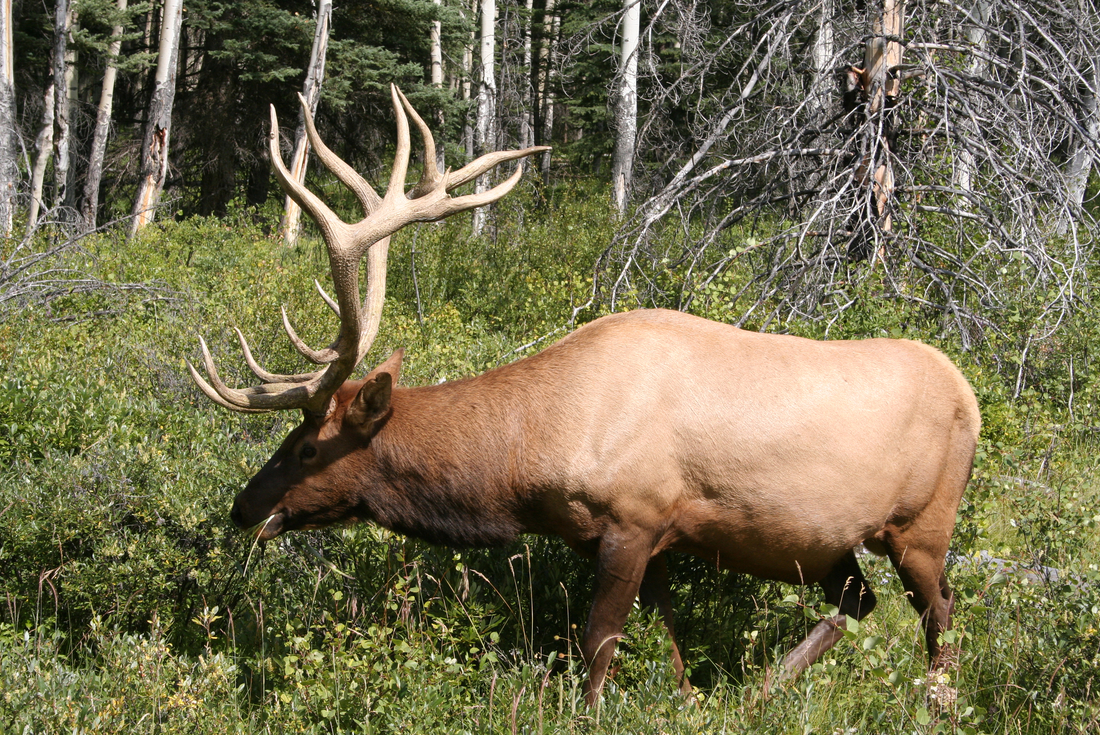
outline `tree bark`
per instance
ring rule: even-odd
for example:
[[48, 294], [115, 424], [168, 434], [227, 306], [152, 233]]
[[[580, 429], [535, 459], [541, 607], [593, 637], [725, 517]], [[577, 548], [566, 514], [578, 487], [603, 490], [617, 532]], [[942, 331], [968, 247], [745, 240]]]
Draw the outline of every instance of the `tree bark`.
[[[556, 66], [557, 46], [561, 20], [556, 13], [556, 0], [546, 0], [546, 13], [544, 27], [544, 44], [543, 49], [544, 57], [543, 70], [542, 127], [540, 145], [549, 145], [552, 139], [555, 100], [554, 87], [557, 77]], [[544, 184], [549, 185], [551, 151], [545, 151], [540, 162], [540, 168]]]
[[613, 198], [616, 209], [622, 216], [626, 211], [631, 186], [634, 154], [637, 134], [637, 98], [638, 52], [641, 0], [624, 0], [618, 93], [616, 97], [615, 112], [616, 137], [612, 165]]
[[[480, 47], [480, 65], [481, 70], [478, 97], [476, 128], [477, 140], [477, 153], [482, 156], [493, 149], [496, 127], [496, 99], [495, 58], [496, 43], [495, 36], [496, 6], [495, 0], [481, 0]], [[482, 234], [487, 220], [487, 207], [481, 207], [473, 211], [473, 231], [476, 236]], [[475, 193], [481, 193], [491, 188], [491, 173], [485, 173], [475, 180]]]
[[532, 37], [534, 28], [533, 17], [533, 0], [526, 0], [526, 15], [524, 22], [523, 73], [526, 81], [525, 92], [521, 97], [522, 110], [520, 120], [520, 149], [532, 146], [534, 138], [532, 123], [532, 105], [535, 100], [534, 90], [531, 82], [532, 78]]
[[900, 90], [900, 80], [889, 72], [900, 66], [903, 48], [896, 38], [900, 38], [904, 13], [904, 0], [884, 0], [881, 20], [875, 23], [872, 36], [866, 44], [862, 84], [867, 97], [865, 113], [867, 123], [866, 152], [856, 165], [855, 177], [862, 185], [869, 187], [877, 226], [883, 233], [892, 230], [892, 209], [895, 184], [889, 135], [887, 131], [889, 120], [884, 119]]
[[821, 97], [814, 101], [811, 108], [822, 121], [828, 117], [829, 98], [821, 91], [829, 87], [827, 79], [831, 74], [836, 50], [834, 20], [835, 11], [834, 0], [821, 0], [818, 28], [811, 53], [811, 61], [814, 74], [814, 80], [811, 87], [811, 94], [821, 94]]
[[[981, 60], [987, 49], [989, 36], [988, 27], [992, 9], [992, 0], [974, 0], [970, 12], [971, 23], [966, 27], [966, 38], [974, 53], [967, 71], [973, 76], [981, 78], [985, 76], [986, 61]], [[952, 180], [953, 187], [964, 193], [957, 198], [957, 204], [964, 209], [971, 206], [970, 198], [965, 195], [973, 190], [973, 180], [977, 171], [977, 165], [974, 155], [963, 142], [959, 140]], [[964, 118], [957, 124], [965, 136], [979, 134], [971, 120]]]
[[[310, 60], [302, 94], [308, 104], [311, 115], [315, 115], [319, 100], [324, 77], [327, 49], [330, 32], [332, 9], [332, 0], [319, 0], [316, 15], [316, 26]], [[290, 170], [292, 176], [300, 183], [304, 182], [308, 161], [309, 145], [306, 135], [304, 113], [300, 113], [296, 136], [295, 151]], [[296, 243], [299, 235], [301, 210], [297, 203], [288, 195], [285, 202], [285, 214], [282, 225], [283, 235], [285, 243], [291, 246]]]
[[13, 17], [12, 0], [0, 0], [0, 236], [8, 236], [12, 235], [16, 185], [18, 174], [18, 142], [15, 130], [16, 120], [13, 56]]
[[1067, 198], [1066, 211], [1057, 228], [1058, 234], [1065, 234], [1071, 222], [1079, 217], [1083, 204], [1087, 186], [1094, 162], [1094, 153], [1088, 142], [1100, 140], [1100, 110], [1098, 110], [1098, 84], [1100, 84], [1100, 57], [1093, 57], [1088, 75], [1088, 90], [1084, 93], [1083, 118], [1080, 123], [1087, 133], [1086, 140], [1078, 134], [1067, 170]]
[[132, 211], [131, 237], [153, 220], [167, 173], [172, 110], [175, 92], [175, 81], [182, 13], [182, 0], [165, 0], [162, 16], [159, 52], [154, 91], [150, 102], [142, 151], [142, 164], [139, 184]]
[[55, 19], [55, 40], [53, 62], [55, 101], [54, 106], [56, 123], [54, 171], [55, 184], [54, 199], [55, 205], [64, 203], [67, 192], [69, 165], [70, 116], [71, 104], [69, 89], [70, 80], [68, 46], [69, 26], [72, 19], [72, 10], [67, 0], [57, 0]]
[[[430, 33], [431, 73], [431, 84], [434, 89], [442, 91], [444, 80], [442, 44], [442, 24], [440, 20], [434, 20], [431, 25]], [[442, 136], [445, 124], [444, 113], [442, 107], [436, 109], [435, 120], [437, 128], [436, 136]], [[438, 170], [444, 170], [445, 166], [444, 157], [444, 147], [440, 139], [436, 154]], [[442, 0], [434, 0], [434, 5], [442, 7]]]
[[28, 213], [27, 231], [28, 235], [33, 231], [37, 224], [38, 217], [43, 203], [43, 191], [46, 168], [53, 152], [55, 102], [56, 102], [54, 85], [51, 79], [44, 94], [43, 116], [42, 125], [38, 134], [35, 145], [37, 153], [31, 177], [31, 194]]
[[[476, 31], [471, 30], [468, 42], [463, 48], [462, 100], [468, 104], [472, 97], [473, 61], [473, 50], [476, 40]], [[474, 129], [470, 124], [470, 119], [467, 113], [463, 128], [462, 142], [467, 160], [473, 159], [475, 147]], [[471, 10], [476, 18], [478, 0], [471, 0]], [[465, 17], [465, 9], [459, 12]]]
[[[90, 231], [96, 229], [99, 194], [106, 146], [110, 128], [115, 83], [117, 76], [117, 63], [122, 41], [124, 27], [120, 24], [113, 26], [99, 104], [97, 110], [96, 124], [89, 157], [88, 172], [85, 182], [81, 212], [85, 230]], [[121, 16], [127, 8], [128, 0], [117, 0], [116, 8]]]

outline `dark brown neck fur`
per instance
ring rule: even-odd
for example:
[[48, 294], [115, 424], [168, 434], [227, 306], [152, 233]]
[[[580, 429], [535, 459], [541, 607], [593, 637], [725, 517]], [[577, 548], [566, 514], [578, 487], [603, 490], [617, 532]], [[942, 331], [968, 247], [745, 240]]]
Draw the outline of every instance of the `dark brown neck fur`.
[[391, 402], [393, 414], [370, 443], [376, 463], [360, 496], [365, 515], [384, 527], [434, 543], [459, 547], [503, 545], [530, 529], [537, 512], [524, 475], [523, 444], [524, 407], [517, 399], [512, 385], [495, 372], [475, 378], [422, 388], [395, 389]]

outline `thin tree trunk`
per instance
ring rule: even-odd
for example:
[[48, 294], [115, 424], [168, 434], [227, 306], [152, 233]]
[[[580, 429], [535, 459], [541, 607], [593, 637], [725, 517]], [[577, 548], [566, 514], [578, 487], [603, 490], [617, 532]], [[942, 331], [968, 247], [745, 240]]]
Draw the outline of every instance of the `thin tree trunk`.
[[55, 19], [55, 39], [53, 65], [55, 98], [55, 110], [56, 126], [54, 172], [55, 183], [54, 200], [55, 204], [63, 204], [66, 198], [69, 167], [70, 114], [71, 102], [69, 91], [70, 76], [67, 50], [68, 46], [69, 26], [72, 19], [71, 9], [68, 0], [57, 0]]
[[116, 7], [119, 13], [120, 24], [113, 27], [96, 119], [96, 125], [89, 157], [88, 171], [83, 192], [82, 213], [84, 228], [88, 231], [95, 230], [96, 224], [99, 194], [106, 146], [110, 128], [115, 83], [117, 76], [117, 63], [122, 41], [123, 28], [120, 18], [127, 8], [128, 0], [117, 0]]
[[[986, 50], [989, 35], [987, 27], [991, 16], [992, 6], [991, 0], [974, 0], [970, 13], [972, 21], [966, 28], [966, 39], [975, 52], [969, 65], [968, 72], [975, 77], [982, 78], [986, 76], [987, 63], [981, 58]], [[962, 192], [970, 193], [973, 189], [973, 180], [976, 174], [977, 166], [974, 154], [960, 141], [952, 175], [952, 186]], [[979, 134], [971, 120], [963, 118], [957, 124], [964, 137]], [[957, 199], [957, 205], [968, 210], [972, 205], [971, 198], [962, 193]]]
[[[821, 0], [818, 29], [811, 52], [811, 61], [814, 74], [814, 79], [811, 90], [816, 93], [830, 87], [825, 79], [831, 75], [833, 70], [835, 53], [835, 40], [834, 17], [835, 13], [834, 0]], [[823, 118], [827, 117], [829, 105], [829, 96], [823, 93], [820, 98], [812, 103], [812, 108], [818, 117]]]
[[80, 82], [77, 47], [75, 43], [76, 31], [79, 26], [79, 17], [80, 9], [77, 0], [70, 0], [68, 10], [67, 33], [65, 56], [65, 72], [67, 95], [64, 118], [65, 122], [65, 145], [68, 162], [65, 177], [66, 184], [61, 203], [75, 214], [78, 190], [77, 183], [79, 158], [69, 153], [80, 144], [75, 138], [79, 125], [73, 120], [80, 107]]
[[[302, 93], [306, 100], [312, 114], [316, 113], [324, 77], [325, 65], [331, 23], [332, 5], [331, 0], [320, 0], [317, 8], [315, 32], [309, 65]], [[308, 161], [309, 145], [306, 135], [304, 114], [300, 112], [296, 137], [295, 150], [290, 171], [292, 176], [300, 183], [304, 182]], [[300, 231], [301, 209], [292, 198], [287, 195], [285, 203], [285, 214], [283, 222], [283, 235], [286, 245], [294, 245], [297, 241]]]
[[[480, 47], [481, 74], [478, 95], [476, 130], [477, 134], [477, 153], [483, 155], [491, 151], [495, 137], [496, 121], [495, 38], [496, 0], [481, 0]], [[483, 232], [487, 217], [487, 207], [480, 207], [473, 212], [473, 231], [476, 236]], [[491, 174], [487, 173], [475, 179], [475, 193], [481, 193], [491, 188]]]
[[[442, 25], [440, 19], [432, 22], [430, 33], [431, 57], [431, 83], [433, 88], [442, 91], [444, 80], [442, 44]], [[435, 118], [437, 129], [437, 138], [443, 135], [445, 123], [443, 108], [439, 107], [436, 111]], [[444, 158], [444, 147], [441, 139], [436, 151], [437, 167], [441, 170], [445, 169]], [[442, 0], [434, 0], [435, 5], [442, 7]]]
[[175, 91], [175, 80], [182, 12], [182, 0], [165, 0], [162, 16], [158, 62], [153, 93], [149, 108], [142, 150], [142, 164], [139, 184], [132, 211], [131, 237], [153, 220], [167, 173], [172, 109]]
[[[555, 67], [560, 26], [560, 16], [555, 14], [556, 0], [546, 0], [545, 41], [544, 48], [545, 58], [543, 80], [542, 120], [543, 126], [540, 144], [549, 145], [552, 139], [555, 97], [554, 90], [557, 74]], [[543, 154], [540, 164], [544, 184], [549, 185], [551, 151], [547, 151]]]
[[[476, 31], [471, 30], [468, 42], [463, 49], [463, 63], [462, 96], [463, 101], [468, 103], [472, 97], [473, 59], [473, 50], [476, 40]], [[470, 123], [468, 113], [463, 126], [463, 144], [467, 160], [473, 159], [474, 155], [475, 142], [474, 137], [474, 130]], [[471, 0], [471, 9], [476, 18], [478, 0]], [[466, 12], [460, 11], [464, 16]]]
[[612, 177], [614, 205], [619, 214], [623, 215], [626, 211], [632, 179], [633, 160], [637, 133], [637, 98], [638, 52], [640, 21], [640, 0], [624, 0], [624, 11], [621, 35], [620, 82], [615, 107], [616, 138], [612, 164]]
[[1088, 78], [1089, 87], [1084, 96], [1084, 118], [1081, 123], [1087, 134], [1087, 139], [1076, 139], [1067, 172], [1067, 202], [1065, 212], [1057, 228], [1058, 234], [1065, 234], [1071, 221], [1078, 217], [1082, 208], [1088, 182], [1094, 162], [1093, 146], [1100, 137], [1100, 112], [1097, 98], [1100, 93], [1100, 57], [1093, 57]]
[[892, 227], [891, 207], [895, 186], [889, 142], [886, 136], [879, 136], [881, 115], [889, 115], [890, 99], [895, 98], [900, 90], [900, 79], [887, 73], [901, 64], [903, 46], [897, 40], [886, 40], [901, 37], [905, 0], [884, 0], [881, 21], [875, 24], [874, 34], [866, 46], [863, 84], [868, 96], [867, 115], [874, 131], [872, 142], [868, 146], [868, 153], [858, 165], [858, 177], [866, 181], [868, 175], [873, 171], [873, 181], [869, 181], [872, 191], [873, 201], [878, 227], [883, 231], [890, 231]]
[[13, 227], [14, 203], [16, 185], [18, 174], [18, 143], [15, 130], [16, 118], [13, 55], [13, 23], [12, 0], [0, 0], [0, 236], [11, 236]]
[[534, 100], [532, 80], [532, 36], [534, 28], [533, 17], [533, 0], [526, 0], [526, 17], [524, 21], [523, 71], [526, 81], [525, 94], [521, 95], [520, 144], [521, 149], [533, 146], [532, 110], [531, 105]]
[[27, 230], [28, 234], [32, 232], [36, 226], [38, 218], [43, 202], [43, 188], [46, 169], [53, 152], [54, 119], [56, 99], [54, 85], [51, 79], [44, 94], [43, 116], [42, 125], [38, 134], [35, 145], [37, 152], [31, 178], [31, 194], [28, 213]]

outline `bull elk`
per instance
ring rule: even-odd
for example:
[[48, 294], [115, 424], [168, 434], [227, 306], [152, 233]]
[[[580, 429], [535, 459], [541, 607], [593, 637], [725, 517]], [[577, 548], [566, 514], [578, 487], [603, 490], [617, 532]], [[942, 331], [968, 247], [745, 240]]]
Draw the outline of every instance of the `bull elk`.
[[[279, 153], [277, 121], [272, 111], [271, 158], [283, 187], [319, 225], [327, 245], [335, 288], [340, 333], [327, 349], [313, 350], [297, 337], [283, 310], [284, 327], [300, 353], [323, 368], [308, 374], [274, 375], [260, 368], [238, 330], [243, 356], [264, 385], [241, 390], [223, 384], [204, 341], [200, 346], [209, 382], [188, 365], [201, 390], [218, 405], [244, 412], [299, 408], [304, 418], [235, 500], [230, 517], [265, 541], [288, 531], [365, 520], [433, 543], [465, 547], [507, 544], [522, 533], [555, 534], [581, 555], [596, 560], [595, 590], [581, 648], [589, 673], [584, 692], [590, 705], [598, 699], [617, 640], [635, 599], [659, 610], [670, 634], [674, 633], [664, 550], [692, 553], [724, 568], [789, 583], [819, 585], [840, 614], [820, 622], [783, 661], [787, 674], [801, 672], [842, 637], [848, 616], [863, 619], [876, 604], [853, 550], [861, 544], [890, 558], [922, 622], [932, 667], [947, 663], [939, 635], [949, 627], [954, 600], [943, 570], [958, 505], [971, 470], [980, 424], [978, 405], [965, 379], [943, 354], [925, 345], [905, 340], [821, 341], [749, 332], [674, 311], [643, 310], [606, 316], [586, 325], [542, 352], [472, 378], [424, 387], [397, 387], [403, 353], [399, 350], [359, 381], [349, 379], [377, 333], [383, 301], [389, 236], [410, 222], [435, 220], [497, 200], [515, 185], [521, 172], [484, 194], [450, 197], [447, 192], [506, 160], [520, 159], [544, 148], [492, 153], [455, 172], [438, 172], [432, 134], [397, 88], [392, 89], [399, 136], [393, 173], [384, 198], [322, 143], [306, 110], [308, 138], [323, 163], [355, 193], [366, 214], [350, 226], [288, 174]], [[407, 112], [417, 124], [426, 148], [423, 175], [408, 193], [403, 189], [410, 149]], [[684, 691], [691, 690], [673, 637], [672, 661]], [[368, 258], [366, 300], [359, 302], [359, 258]]]

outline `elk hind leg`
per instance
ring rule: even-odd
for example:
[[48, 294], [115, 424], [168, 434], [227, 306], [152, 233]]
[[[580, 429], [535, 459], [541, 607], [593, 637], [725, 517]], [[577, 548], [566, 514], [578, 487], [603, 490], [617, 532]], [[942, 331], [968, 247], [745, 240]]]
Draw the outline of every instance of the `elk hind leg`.
[[838, 614], [819, 622], [802, 642], [784, 657], [782, 679], [792, 679], [810, 666], [824, 653], [834, 646], [842, 638], [849, 617], [861, 620], [876, 607], [876, 598], [860, 568], [854, 552], [850, 550], [834, 566], [820, 582], [827, 603], [838, 608]]
[[914, 533], [908, 532], [897, 537], [887, 537], [888, 551], [912, 605], [921, 617], [924, 629], [930, 670], [949, 667], [953, 663], [954, 651], [941, 645], [941, 634], [950, 629], [955, 597], [948, 584], [944, 570], [948, 533], [942, 543], [928, 544]]
[[667, 565], [664, 554], [658, 554], [649, 561], [639, 592], [639, 598], [644, 608], [659, 611], [671, 643], [671, 655], [673, 665], [681, 693], [688, 695], [691, 691], [691, 685], [685, 673], [685, 669], [675, 636], [672, 601], [668, 580]]

